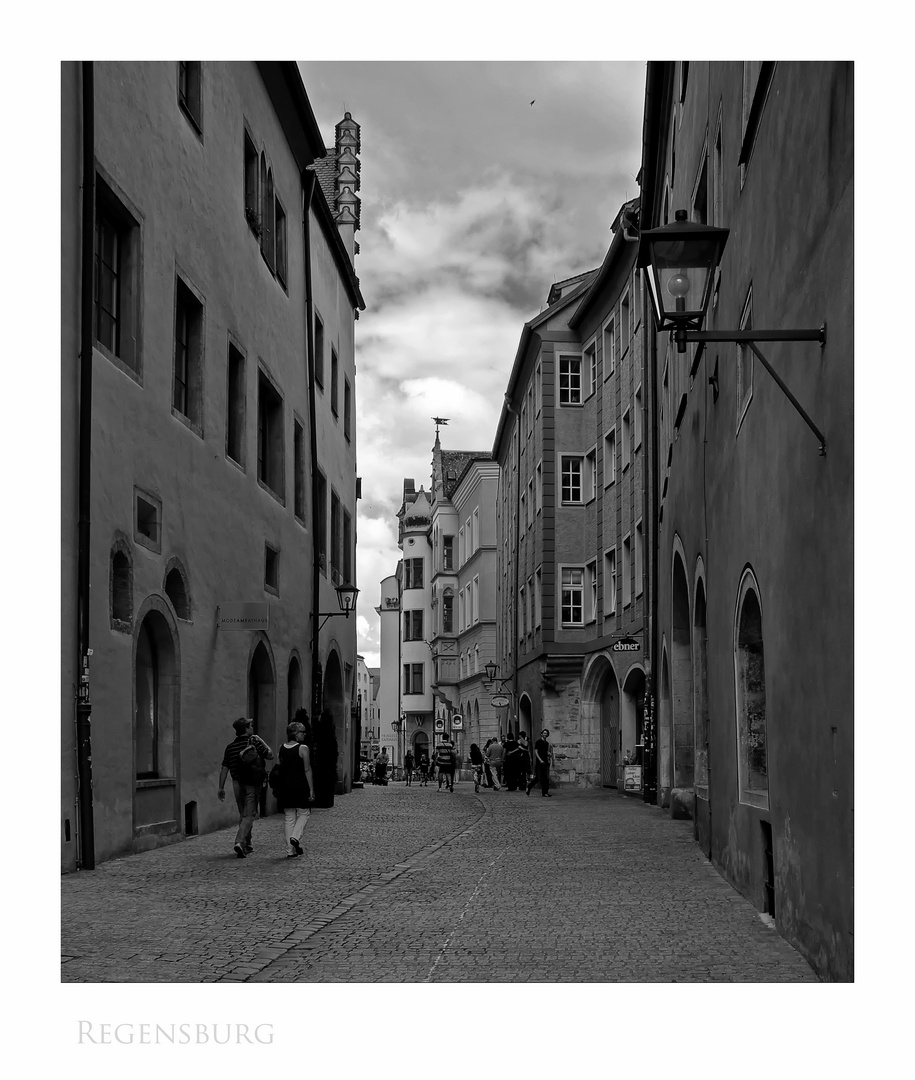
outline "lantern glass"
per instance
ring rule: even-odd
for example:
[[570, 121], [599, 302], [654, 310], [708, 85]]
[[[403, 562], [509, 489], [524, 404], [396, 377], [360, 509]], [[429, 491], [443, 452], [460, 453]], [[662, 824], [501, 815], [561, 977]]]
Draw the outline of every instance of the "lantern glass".
[[649, 282], [659, 329], [700, 324], [706, 312], [716, 269], [719, 263], [729, 230], [687, 222], [685, 211], [677, 211], [677, 220], [671, 224], [642, 234], [643, 265], [647, 261], [649, 268]]
[[340, 609], [347, 613], [355, 608], [356, 600], [359, 591], [357, 587], [351, 584], [345, 583], [336, 588]]

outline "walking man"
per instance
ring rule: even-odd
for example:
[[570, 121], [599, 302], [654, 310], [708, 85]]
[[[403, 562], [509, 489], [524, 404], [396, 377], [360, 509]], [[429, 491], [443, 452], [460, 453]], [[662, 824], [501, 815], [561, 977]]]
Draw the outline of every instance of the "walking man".
[[453, 793], [454, 787], [454, 777], [456, 762], [456, 753], [446, 735], [437, 748], [435, 754], [435, 760], [439, 773], [439, 791], [443, 781], [449, 791]]
[[414, 765], [413, 755], [411, 750], [407, 750], [404, 757], [404, 766], [406, 782], [407, 786], [412, 785], [412, 780]]
[[234, 793], [239, 814], [239, 823], [234, 846], [236, 857], [243, 858], [253, 850], [251, 838], [253, 823], [256, 816], [259, 798], [266, 774], [265, 760], [273, 760], [273, 753], [269, 746], [254, 733], [254, 720], [240, 717], [232, 723], [237, 737], [225, 747], [219, 780], [218, 799], [225, 801], [225, 784], [227, 776], [231, 774]]
[[549, 791], [549, 773], [552, 755], [552, 748], [549, 742], [549, 729], [543, 729], [540, 738], [534, 743], [535, 765], [535, 771], [528, 781], [526, 792], [529, 797], [531, 788], [539, 777], [542, 797], [552, 797]]
[[504, 749], [499, 739], [493, 739], [490, 744], [486, 752], [487, 761], [490, 767], [490, 773], [495, 779], [494, 785], [496, 790], [499, 790], [503, 780], [503, 765]]

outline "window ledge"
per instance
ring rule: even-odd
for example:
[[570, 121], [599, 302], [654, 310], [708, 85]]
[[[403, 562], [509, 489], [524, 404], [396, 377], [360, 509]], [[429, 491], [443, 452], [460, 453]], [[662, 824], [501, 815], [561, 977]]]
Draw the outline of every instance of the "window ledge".
[[171, 409], [171, 416], [175, 419], [183, 426], [202, 440], [204, 436], [202, 428], [187, 416], [179, 411], [172, 404]]
[[257, 483], [259, 488], [268, 494], [277, 501], [280, 505], [285, 506], [285, 497], [270, 487], [265, 481], [258, 477]]
[[171, 778], [136, 779], [136, 789], [147, 789], [154, 788], [173, 787], [177, 785], [177, 779], [173, 777]]

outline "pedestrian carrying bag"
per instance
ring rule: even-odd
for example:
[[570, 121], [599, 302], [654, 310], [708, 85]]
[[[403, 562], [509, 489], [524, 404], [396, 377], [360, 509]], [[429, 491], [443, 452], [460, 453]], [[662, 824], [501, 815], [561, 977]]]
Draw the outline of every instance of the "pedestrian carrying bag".
[[252, 736], [247, 745], [241, 751], [239, 755], [239, 779], [245, 784], [258, 784], [264, 781], [266, 770], [264, 760], [259, 751], [257, 743]]
[[276, 763], [269, 772], [267, 779], [272, 793], [276, 796], [281, 782], [281, 770], [280, 763]]

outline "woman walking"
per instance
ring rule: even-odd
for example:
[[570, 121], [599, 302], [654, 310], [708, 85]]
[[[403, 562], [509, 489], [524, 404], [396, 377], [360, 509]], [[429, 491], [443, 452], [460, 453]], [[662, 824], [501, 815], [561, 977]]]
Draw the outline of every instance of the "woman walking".
[[314, 786], [309, 749], [305, 742], [306, 730], [303, 724], [294, 722], [286, 728], [287, 740], [279, 750], [278, 779], [274, 789], [279, 805], [284, 809], [284, 830], [287, 859], [305, 854], [300, 842], [310, 814], [309, 805]]
[[471, 743], [469, 750], [470, 760], [474, 775], [475, 792], [479, 792], [480, 786], [483, 781], [484, 757], [482, 752], [476, 743]]

